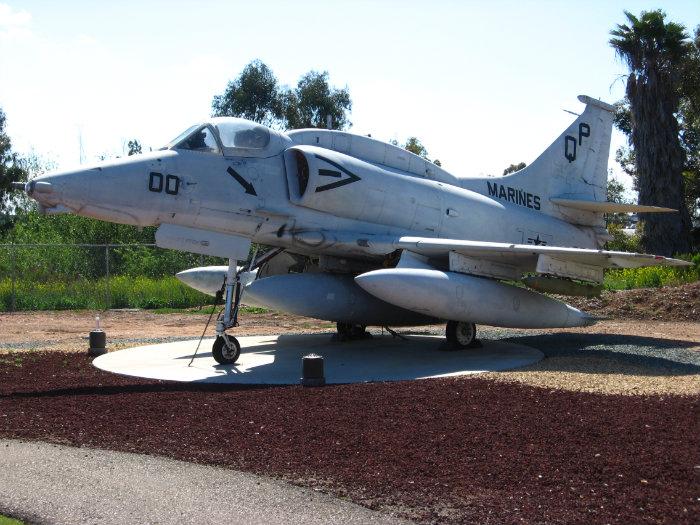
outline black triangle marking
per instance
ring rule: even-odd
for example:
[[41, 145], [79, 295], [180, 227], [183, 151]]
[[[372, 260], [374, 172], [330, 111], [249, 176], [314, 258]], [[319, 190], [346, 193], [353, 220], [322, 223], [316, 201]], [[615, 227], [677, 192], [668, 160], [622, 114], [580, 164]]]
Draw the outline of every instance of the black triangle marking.
[[[361, 178], [346, 169], [340, 165], [315, 153], [315, 157], [333, 166], [348, 176], [349, 177], [338, 181], [317, 187], [315, 192], [320, 192], [330, 190], [361, 180]], [[323, 169], [319, 169], [319, 176], [342, 177], [341, 173], [331, 170]]]

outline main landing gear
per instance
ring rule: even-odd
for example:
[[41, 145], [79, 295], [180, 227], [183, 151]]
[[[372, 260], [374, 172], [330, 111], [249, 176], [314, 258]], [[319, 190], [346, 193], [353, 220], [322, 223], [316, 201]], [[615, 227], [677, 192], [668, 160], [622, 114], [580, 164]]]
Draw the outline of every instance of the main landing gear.
[[338, 322], [336, 323], [337, 333], [334, 337], [334, 340], [342, 342], [346, 341], [366, 339], [372, 338], [372, 335], [366, 331], [366, 326], [362, 325], [355, 325], [350, 323]]
[[476, 338], [476, 325], [473, 323], [462, 321], [448, 321], [446, 327], [446, 337], [449, 348], [456, 350], [469, 348], [473, 348], [481, 346], [479, 342]]
[[237, 273], [237, 261], [234, 259], [229, 259], [228, 269], [225, 284], [225, 307], [222, 315], [217, 319], [216, 328], [216, 338], [212, 348], [212, 353], [215, 360], [220, 364], [234, 364], [240, 355], [241, 349], [239, 342], [234, 336], [230, 335], [225, 332], [228, 329], [238, 325], [237, 321], [240, 303], [241, 291], [241, 285], [239, 277]]

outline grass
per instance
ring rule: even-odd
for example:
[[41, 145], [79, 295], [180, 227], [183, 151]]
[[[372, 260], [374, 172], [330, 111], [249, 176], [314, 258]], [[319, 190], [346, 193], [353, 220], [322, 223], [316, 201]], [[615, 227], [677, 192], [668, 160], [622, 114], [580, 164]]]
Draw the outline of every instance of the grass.
[[[19, 311], [28, 310], [66, 310], [120, 308], [148, 309], [158, 313], [211, 314], [213, 297], [201, 293], [183, 284], [175, 277], [152, 278], [146, 277], [113, 276], [109, 280], [105, 278], [93, 280], [80, 278], [71, 281], [63, 280], [37, 282], [24, 278], [15, 282], [15, 309]], [[679, 285], [700, 280], [700, 254], [682, 257], [692, 261], [694, 266], [685, 268], [660, 266], [631, 269], [607, 270], [604, 281], [604, 289], [619, 290]], [[10, 311], [12, 303], [12, 284], [10, 278], [1, 278], [0, 283], [0, 311]], [[269, 312], [266, 308], [243, 307], [240, 312], [248, 314], [257, 314]]]
[[24, 523], [25, 522], [2, 515], [0, 515], [0, 525], [24, 525]]
[[[108, 280], [104, 278], [95, 280], [77, 279], [72, 281], [34, 282], [27, 279], [18, 280], [15, 285], [15, 310], [56, 310], [126, 308], [156, 309], [163, 308], [189, 308], [211, 303], [213, 298], [186, 286], [174, 277], [155, 278], [141, 277], [115, 276]], [[12, 303], [12, 284], [9, 278], [0, 280], [0, 311], [10, 311]]]
[[694, 282], [700, 280], [700, 255], [695, 255], [692, 259], [694, 266], [690, 267], [676, 267], [656, 266], [632, 269], [620, 269], [610, 270], [606, 272], [604, 280], [604, 288], [610, 290], [622, 290], [640, 288], [651, 288], [665, 286], [671, 286]]
[[[151, 313], [162, 314], [170, 314], [174, 313], [199, 315], [204, 314], [208, 315], [212, 313], [212, 309], [217, 311], [224, 305], [220, 305], [215, 308], [214, 306], [208, 306], [201, 308], [160, 308], [152, 310]], [[266, 308], [247, 306], [240, 306], [240, 313], [249, 314], [259, 314], [268, 313], [270, 310]]]

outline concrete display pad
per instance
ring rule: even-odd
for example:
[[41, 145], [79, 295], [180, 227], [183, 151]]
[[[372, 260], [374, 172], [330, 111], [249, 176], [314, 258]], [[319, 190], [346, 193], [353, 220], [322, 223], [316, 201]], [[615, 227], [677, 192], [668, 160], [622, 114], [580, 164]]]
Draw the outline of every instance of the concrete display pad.
[[235, 365], [218, 365], [211, 355], [212, 338], [204, 339], [191, 366], [187, 366], [197, 346], [198, 340], [192, 340], [136, 347], [109, 353], [95, 359], [92, 364], [103, 370], [124, 375], [146, 378], [189, 382], [255, 384], [296, 384], [300, 381], [303, 356], [312, 353], [324, 356], [326, 383], [349, 383], [373, 381], [391, 381], [462, 375], [517, 368], [537, 362], [545, 356], [540, 351], [530, 347], [499, 341], [482, 341], [484, 347], [457, 351], [444, 351], [444, 337], [419, 335], [409, 335], [406, 340], [393, 338], [388, 335], [365, 340], [339, 343], [331, 341], [330, 333], [307, 335], [255, 336], [238, 338], [243, 351]]

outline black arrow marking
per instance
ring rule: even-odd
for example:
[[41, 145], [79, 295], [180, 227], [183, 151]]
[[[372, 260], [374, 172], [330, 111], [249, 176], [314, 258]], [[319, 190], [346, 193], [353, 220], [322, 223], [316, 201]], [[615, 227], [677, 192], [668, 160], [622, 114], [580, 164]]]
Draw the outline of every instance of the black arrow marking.
[[245, 193], [250, 195], [257, 196], [257, 194], [252, 183], [247, 182], [243, 177], [230, 167], [228, 167], [227, 172], [245, 189]]
[[[348, 175], [349, 177], [335, 182], [317, 187], [315, 192], [321, 192], [337, 188], [361, 180], [361, 178], [346, 169], [340, 165], [328, 159], [316, 154], [315, 157], [335, 167], [342, 172]], [[336, 177], [334, 178], [342, 177], [341, 173], [337, 171], [324, 169], [319, 169], [319, 176]]]

